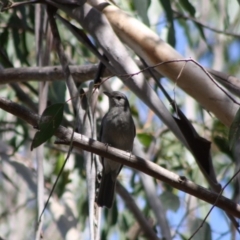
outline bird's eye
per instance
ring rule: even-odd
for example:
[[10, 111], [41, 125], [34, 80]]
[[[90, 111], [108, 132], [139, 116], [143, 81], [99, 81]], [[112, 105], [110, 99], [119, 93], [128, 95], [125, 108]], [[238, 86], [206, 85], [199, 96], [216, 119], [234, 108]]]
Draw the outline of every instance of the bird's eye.
[[116, 97], [119, 102], [121, 99], [121, 97], [119, 96], [117, 97]]

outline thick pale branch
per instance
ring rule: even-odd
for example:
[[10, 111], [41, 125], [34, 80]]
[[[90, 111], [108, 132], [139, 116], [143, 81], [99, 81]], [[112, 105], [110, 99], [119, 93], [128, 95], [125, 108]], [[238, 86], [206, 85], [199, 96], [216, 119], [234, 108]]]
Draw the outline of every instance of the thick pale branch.
[[[83, 135], [75, 133], [73, 139], [73, 145], [78, 148], [88, 151], [92, 152], [99, 155], [113, 160], [143, 172], [176, 188], [192, 195], [198, 198], [211, 204], [214, 204], [219, 195], [190, 181], [185, 178], [178, 175], [163, 168], [148, 160], [143, 159], [130, 153], [111, 147], [107, 146], [100, 142], [93, 139], [88, 138]], [[22, 119], [30, 124], [34, 126], [38, 124], [39, 116], [36, 114], [34, 114], [25, 108], [17, 104], [3, 98], [0, 98], [0, 108]], [[240, 205], [237, 204], [230, 200], [225, 197], [221, 196], [215, 205], [220, 208], [236, 217], [240, 218]], [[61, 139], [61, 143], [65, 144], [69, 144], [71, 142], [71, 138], [72, 132], [61, 125], [56, 131], [54, 135]]]
[[[203, 71], [199, 66], [192, 62], [182, 63], [184, 62], [171, 62], [171, 63], [159, 65], [156, 70], [173, 81], [188, 94], [191, 96], [205, 108], [209, 111], [213, 112], [219, 120], [223, 122], [225, 125], [230, 126], [238, 109], [238, 105], [236, 104], [227, 97], [225, 93], [220, 90]], [[168, 44], [158, 37], [159, 36], [146, 26], [133, 17], [127, 14], [115, 6], [109, 4], [103, 0], [89, 0], [89, 2], [104, 13], [115, 31], [120, 38], [140, 56], [150, 65], [154, 65], [159, 63], [176, 60], [185, 59], [179, 53]]]
[[[77, 20], [81, 24], [84, 29], [90, 33], [102, 50], [111, 63], [110, 69], [113, 74], [119, 76], [126, 86], [127, 86], [160, 118], [179, 139], [185, 146], [189, 148], [189, 147], [178, 126], [174, 120], [166, 107], [160, 99], [156, 93], [151, 87], [145, 80], [144, 75], [140, 71], [138, 67], [129, 54], [125, 47], [113, 31], [105, 16], [98, 11], [87, 4], [80, 8], [73, 8], [67, 7], [63, 5], [56, 4], [56, 2], [51, 0], [44, 0], [48, 3], [62, 10], [70, 16]], [[140, 72], [134, 75], [131, 74], [135, 72]]]

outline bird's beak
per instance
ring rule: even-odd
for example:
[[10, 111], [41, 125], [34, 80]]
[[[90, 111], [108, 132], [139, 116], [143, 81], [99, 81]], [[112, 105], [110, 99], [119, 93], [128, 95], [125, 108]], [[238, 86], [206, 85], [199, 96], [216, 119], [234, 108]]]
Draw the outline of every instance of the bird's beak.
[[106, 96], [111, 97], [111, 93], [105, 91], [103, 92]]

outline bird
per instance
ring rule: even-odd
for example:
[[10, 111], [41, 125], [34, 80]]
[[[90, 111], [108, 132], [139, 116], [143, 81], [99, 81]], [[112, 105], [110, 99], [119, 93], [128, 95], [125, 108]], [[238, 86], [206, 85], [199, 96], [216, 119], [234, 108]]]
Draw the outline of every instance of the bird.
[[[130, 107], [127, 97], [122, 93], [118, 91], [114, 91], [110, 92], [103, 92], [108, 97], [109, 101], [109, 109], [103, 118], [101, 123], [100, 134], [100, 141], [112, 147], [131, 152], [133, 147], [134, 137], [135, 139], [136, 131], [134, 121], [131, 114]], [[101, 159], [103, 167], [102, 177], [98, 194], [97, 199], [97, 203], [99, 207], [105, 207], [110, 209], [113, 204], [115, 192], [115, 188], [117, 177], [121, 170], [123, 165], [122, 164], [106, 158]]]

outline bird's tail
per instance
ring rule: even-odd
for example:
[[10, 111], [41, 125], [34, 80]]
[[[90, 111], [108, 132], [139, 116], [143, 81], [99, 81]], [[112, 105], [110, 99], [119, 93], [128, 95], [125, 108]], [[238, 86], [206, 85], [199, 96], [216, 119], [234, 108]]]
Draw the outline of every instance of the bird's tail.
[[96, 203], [97, 201], [98, 206], [102, 207], [104, 206], [108, 208], [111, 208], [113, 204], [114, 196], [116, 181], [117, 180], [113, 180], [113, 178], [111, 172], [106, 174], [104, 173], [102, 177], [102, 178], [98, 195], [97, 199]]

